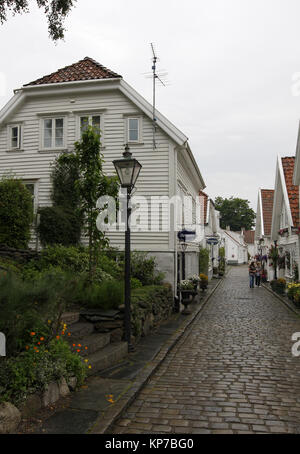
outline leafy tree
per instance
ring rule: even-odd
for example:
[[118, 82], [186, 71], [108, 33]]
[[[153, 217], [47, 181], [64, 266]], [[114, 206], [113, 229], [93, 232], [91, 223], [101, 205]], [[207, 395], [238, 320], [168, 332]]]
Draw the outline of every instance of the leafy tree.
[[215, 204], [216, 210], [220, 211], [221, 219], [221, 228], [225, 229], [228, 225], [234, 231], [239, 231], [243, 228], [250, 231], [255, 224], [256, 213], [249, 206], [249, 201], [244, 199], [231, 197], [229, 199], [220, 197], [216, 197]]
[[[72, 8], [76, 0], [35, 0], [39, 8], [43, 8], [48, 22], [48, 29], [50, 37], [55, 41], [59, 39], [63, 39], [65, 30], [64, 25], [64, 20]], [[11, 10], [14, 15], [29, 12], [29, 0], [0, 0], [0, 22], [3, 24], [7, 19], [7, 12]]]
[[52, 193], [51, 195], [53, 206], [49, 207], [43, 207], [39, 209], [40, 221], [38, 228], [38, 233], [43, 246], [51, 244], [61, 244], [65, 246], [76, 245], [80, 242], [83, 219], [80, 209], [80, 204], [79, 195], [76, 186], [76, 182], [79, 178], [79, 170], [76, 155], [65, 152], [58, 156], [54, 163], [51, 175], [52, 183]]
[[4, 178], [0, 182], [0, 242], [14, 248], [26, 248], [30, 238], [30, 229], [33, 218], [33, 207], [32, 196], [30, 192], [21, 181], [9, 176]]
[[100, 248], [108, 245], [108, 240], [105, 236], [105, 233], [98, 230], [96, 223], [98, 215], [104, 208], [101, 209], [97, 207], [97, 200], [102, 196], [107, 195], [117, 198], [119, 189], [119, 185], [117, 177], [108, 177], [103, 172], [103, 156], [100, 151], [100, 131], [95, 128], [89, 126], [83, 131], [81, 140], [75, 143], [75, 156], [77, 160], [79, 172], [79, 178], [76, 183], [77, 190], [80, 198], [81, 210], [84, 220], [84, 230], [85, 234], [88, 239], [89, 255], [89, 268], [90, 280], [92, 278]]

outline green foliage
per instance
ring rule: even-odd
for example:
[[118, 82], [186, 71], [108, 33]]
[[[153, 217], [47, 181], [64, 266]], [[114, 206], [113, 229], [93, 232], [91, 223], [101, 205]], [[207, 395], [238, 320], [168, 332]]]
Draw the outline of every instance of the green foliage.
[[[64, 25], [64, 21], [71, 10], [76, 0], [61, 0], [57, 1], [49, 0], [36, 0], [37, 7], [44, 9], [44, 13], [47, 19], [49, 36], [52, 40], [56, 41], [64, 38], [64, 34], [65, 30]], [[0, 21], [2, 25], [7, 19], [8, 12], [11, 11], [15, 14], [20, 14], [29, 11], [29, 0], [2, 0], [0, 3]]]
[[201, 247], [199, 249], [199, 273], [208, 274], [209, 255], [209, 250], [205, 248]]
[[118, 195], [119, 187], [118, 181], [116, 177], [107, 177], [103, 172], [103, 156], [100, 151], [100, 131], [89, 125], [82, 134], [81, 140], [75, 143], [75, 158], [78, 164], [79, 177], [75, 184], [80, 198], [81, 212], [84, 219], [84, 231], [89, 243], [89, 270], [91, 279], [96, 265], [97, 256], [100, 250], [108, 245], [108, 241], [104, 233], [97, 228], [96, 222], [99, 215], [104, 209], [97, 206], [97, 202], [100, 197], [106, 195], [114, 197], [116, 199]]
[[225, 247], [220, 247], [219, 250], [219, 259], [220, 257], [219, 264], [219, 274], [223, 275], [225, 271], [226, 264], [225, 259]]
[[[57, 330], [60, 317], [66, 306], [66, 303], [71, 296], [76, 285], [76, 279], [74, 276], [65, 274], [52, 274], [48, 271], [39, 279], [35, 281], [24, 281], [18, 276], [11, 272], [0, 272], [0, 331], [6, 335], [7, 343], [7, 352], [8, 356], [21, 352], [30, 339], [30, 332], [34, 331], [38, 331], [46, 338], [50, 338], [54, 330]], [[50, 318], [51, 324], [47, 323]]]
[[243, 228], [250, 231], [255, 224], [256, 213], [249, 206], [249, 201], [244, 199], [231, 197], [229, 199], [227, 198], [217, 197], [215, 200], [215, 206], [216, 210], [220, 211], [221, 217], [221, 228], [226, 229], [227, 226], [230, 226], [232, 231], [239, 231]]
[[148, 253], [135, 251], [131, 253], [131, 275], [142, 283], [143, 286], [152, 285], [160, 285], [164, 278], [164, 273], [157, 271], [156, 266], [156, 261], [154, 257], [148, 257]]
[[44, 391], [50, 382], [57, 381], [63, 377], [67, 380], [74, 375], [77, 379], [77, 383], [80, 387], [86, 377], [87, 367], [78, 354], [72, 352], [69, 346], [65, 341], [53, 339], [48, 345], [40, 345], [38, 349], [34, 349], [33, 345], [28, 345], [28, 350], [13, 358], [6, 358], [1, 362], [0, 375], [0, 401], [9, 401], [17, 405], [21, 404], [29, 394]]
[[285, 293], [286, 285], [286, 280], [282, 278], [276, 280], [272, 280], [270, 283], [272, 290], [276, 292], [276, 293], [283, 294]]
[[131, 312], [132, 334], [138, 337], [142, 335], [142, 322], [148, 314], [152, 316], [156, 322], [161, 321], [163, 317], [166, 318], [170, 315], [173, 309], [173, 296], [172, 287], [168, 284], [164, 284], [162, 285], [154, 285], [141, 287], [132, 291], [131, 304]]
[[72, 298], [72, 302], [86, 308], [94, 308], [106, 310], [111, 309], [117, 309], [120, 304], [123, 304], [124, 300], [124, 282], [115, 280], [105, 280], [99, 283], [90, 283], [87, 278], [78, 281], [76, 287], [73, 291]]
[[40, 239], [43, 246], [57, 244], [61, 244], [65, 246], [69, 246], [78, 244], [80, 240], [81, 230], [81, 222], [79, 222], [78, 215], [73, 210], [58, 206], [51, 207], [43, 207], [39, 209], [38, 213], [40, 216], [40, 222], [37, 228], [37, 231]]
[[73, 154], [67, 153], [61, 153], [54, 162], [51, 175], [52, 185], [52, 191], [51, 198], [53, 203], [53, 207], [43, 207], [39, 209], [40, 221], [37, 231], [43, 247], [48, 244], [61, 244], [66, 246], [79, 244], [83, 222], [82, 214], [80, 212], [80, 204], [79, 195], [77, 190], [76, 183], [79, 177], [79, 171], [77, 159]]
[[33, 218], [33, 210], [32, 197], [29, 190], [24, 185], [22, 181], [9, 176], [4, 178], [0, 182], [0, 242], [14, 248], [26, 248], [30, 239], [30, 229]]

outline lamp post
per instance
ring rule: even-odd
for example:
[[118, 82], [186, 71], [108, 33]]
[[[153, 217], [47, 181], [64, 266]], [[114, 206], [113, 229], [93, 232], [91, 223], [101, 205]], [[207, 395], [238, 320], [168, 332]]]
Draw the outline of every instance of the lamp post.
[[131, 264], [130, 263], [130, 246], [131, 248], [130, 239], [130, 224], [131, 208], [130, 204], [131, 192], [134, 187], [140, 172], [142, 166], [136, 159], [132, 158], [132, 154], [129, 150], [128, 144], [126, 144], [124, 153], [123, 154], [123, 159], [115, 160], [113, 162], [115, 168], [122, 188], [126, 188], [126, 213], [125, 246], [125, 335], [128, 346], [128, 352], [133, 351], [133, 347], [131, 343], [131, 300], [130, 271]]
[[187, 243], [183, 242], [181, 243], [182, 255], [182, 279], [185, 280], [185, 252], [187, 248]]

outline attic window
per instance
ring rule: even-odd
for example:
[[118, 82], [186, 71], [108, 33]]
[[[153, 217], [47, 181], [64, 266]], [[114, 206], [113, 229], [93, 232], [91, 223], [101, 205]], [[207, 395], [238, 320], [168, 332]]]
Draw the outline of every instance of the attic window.
[[22, 129], [21, 125], [10, 125], [8, 135], [9, 133], [8, 148], [11, 150], [19, 150], [21, 147], [21, 139]]
[[140, 131], [139, 118], [128, 118], [128, 141], [131, 142], [139, 142], [140, 136]]

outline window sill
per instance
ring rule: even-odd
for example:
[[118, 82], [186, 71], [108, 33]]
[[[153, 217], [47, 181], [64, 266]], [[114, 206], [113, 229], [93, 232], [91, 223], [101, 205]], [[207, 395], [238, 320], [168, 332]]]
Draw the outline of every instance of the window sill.
[[55, 148], [51, 149], [42, 149], [38, 150], [38, 154], [39, 153], [45, 154], [50, 153], [66, 152], [69, 150], [66, 148]]
[[128, 141], [128, 145], [131, 146], [139, 146], [144, 145], [144, 142], [132, 142]]
[[24, 149], [10, 149], [5, 151], [7, 152], [5, 153], [17, 153], [15, 154], [19, 153], [23, 153], [24, 151]]

